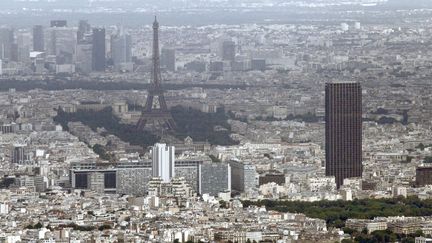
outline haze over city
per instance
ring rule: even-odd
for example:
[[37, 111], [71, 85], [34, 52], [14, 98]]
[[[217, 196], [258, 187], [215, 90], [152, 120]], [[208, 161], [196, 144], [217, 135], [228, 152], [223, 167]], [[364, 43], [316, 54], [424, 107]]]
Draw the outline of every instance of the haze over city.
[[0, 0], [0, 242], [13, 243], [23, 242], [76, 243], [110, 242], [309, 243], [370, 243], [374, 242], [432, 243], [432, 0], [67, 0]]

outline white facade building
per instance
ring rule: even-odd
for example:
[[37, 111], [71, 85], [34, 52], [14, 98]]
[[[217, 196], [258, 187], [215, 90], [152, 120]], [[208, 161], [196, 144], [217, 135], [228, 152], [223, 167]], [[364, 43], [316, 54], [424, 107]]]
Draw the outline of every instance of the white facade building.
[[162, 178], [163, 182], [170, 182], [171, 178], [175, 177], [174, 163], [175, 165], [175, 150], [174, 146], [168, 146], [165, 144], [158, 143], [153, 146], [152, 151], [152, 169], [153, 177], [158, 177]]

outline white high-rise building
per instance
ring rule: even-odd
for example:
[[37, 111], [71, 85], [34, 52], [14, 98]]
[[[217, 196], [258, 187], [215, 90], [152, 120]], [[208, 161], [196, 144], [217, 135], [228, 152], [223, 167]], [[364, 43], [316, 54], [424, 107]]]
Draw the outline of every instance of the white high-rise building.
[[160, 177], [165, 182], [170, 182], [171, 178], [175, 176], [174, 166], [175, 162], [175, 150], [174, 146], [168, 146], [165, 144], [158, 143], [153, 146], [152, 151], [152, 171], [153, 177]]

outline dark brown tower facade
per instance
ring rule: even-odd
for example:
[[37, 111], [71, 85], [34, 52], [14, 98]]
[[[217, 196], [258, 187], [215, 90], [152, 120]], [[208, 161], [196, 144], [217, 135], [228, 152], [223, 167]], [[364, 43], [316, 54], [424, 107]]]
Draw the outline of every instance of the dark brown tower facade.
[[144, 130], [146, 125], [150, 125], [154, 128], [161, 128], [169, 130], [175, 130], [175, 123], [173, 118], [167, 107], [167, 105], [164, 96], [164, 91], [161, 85], [160, 55], [159, 52], [159, 37], [158, 33], [159, 29], [159, 24], [156, 18], [153, 24], [153, 53], [152, 60], [153, 64], [152, 71], [152, 78], [151, 85], [148, 92], [147, 100], [140, 119], [137, 124], [138, 129]]
[[355, 82], [335, 82], [333, 83], [327, 83], [325, 87], [325, 135], [326, 139], [325, 143], [326, 155], [326, 176], [335, 176], [338, 189], [342, 185], [345, 178], [362, 177], [362, 93], [360, 84]]

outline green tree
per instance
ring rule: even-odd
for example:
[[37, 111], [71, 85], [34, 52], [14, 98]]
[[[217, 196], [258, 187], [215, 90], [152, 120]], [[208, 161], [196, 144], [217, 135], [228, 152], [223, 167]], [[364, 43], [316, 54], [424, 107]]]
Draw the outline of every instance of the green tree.
[[107, 224], [105, 224], [98, 227], [99, 232], [100, 231], [102, 231], [112, 229], [112, 226]]
[[356, 230], [351, 228], [345, 227], [343, 229], [344, 233], [351, 235], [353, 235], [353, 233], [358, 232]]
[[353, 240], [349, 239], [344, 239], [340, 242], [343, 243], [355, 243]]
[[40, 229], [44, 226], [39, 222], [32, 227], [35, 229]]

